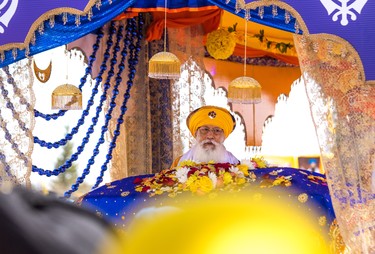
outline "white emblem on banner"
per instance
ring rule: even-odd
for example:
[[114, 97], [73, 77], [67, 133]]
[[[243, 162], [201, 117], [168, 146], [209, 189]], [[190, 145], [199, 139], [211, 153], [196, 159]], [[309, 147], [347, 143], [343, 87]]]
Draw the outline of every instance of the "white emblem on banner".
[[[14, 15], [16, 11], [18, 4], [18, 0], [4, 0], [0, 5], [0, 33], [4, 33], [5, 32], [5, 28], [7, 28], [10, 21]], [[10, 3], [9, 8], [5, 10], [4, 10], [8, 4], [9, 1]]]
[[332, 17], [332, 21], [337, 21], [340, 15], [341, 15], [341, 25], [344, 26], [348, 25], [349, 21], [348, 20], [348, 16], [350, 16], [351, 20], [354, 21], [357, 19], [357, 14], [352, 10], [355, 10], [359, 15], [360, 13], [363, 8], [367, 1], [368, 0], [357, 0], [352, 3], [348, 5], [349, 0], [338, 0], [341, 4], [341, 6], [335, 3], [334, 1], [330, 0], [320, 0], [320, 1], [323, 5], [327, 11], [330, 16], [333, 12], [335, 12]]

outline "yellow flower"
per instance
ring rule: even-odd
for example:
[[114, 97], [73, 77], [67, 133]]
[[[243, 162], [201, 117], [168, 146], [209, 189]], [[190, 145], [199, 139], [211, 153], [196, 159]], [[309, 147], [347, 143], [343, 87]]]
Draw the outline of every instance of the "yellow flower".
[[275, 186], [280, 185], [283, 181], [284, 183], [284, 178], [278, 178], [274, 180], [272, 185]]
[[236, 40], [235, 33], [232, 32], [232, 33], [224, 29], [219, 29], [217, 30], [212, 32], [208, 34], [207, 38], [206, 47], [209, 54], [216, 59], [226, 59], [232, 55], [235, 47], [236, 45]]
[[225, 172], [223, 176], [223, 181], [225, 185], [226, 185], [233, 182], [233, 180], [231, 174], [229, 172]]
[[195, 181], [193, 182], [188, 186], [190, 191], [193, 193], [196, 193], [198, 189], [198, 181]]
[[237, 177], [236, 182], [238, 185], [242, 185], [242, 184], [246, 183], [246, 179], [244, 178], [238, 178]]
[[207, 164], [214, 164], [216, 163], [212, 160], [210, 160], [210, 162], [209, 160]]
[[142, 192], [143, 187], [142, 186], [138, 186], [134, 189], [138, 192]]
[[158, 188], [155, 192], [155, 194], [159, 195], [163, 194], [163, 191], [159, 189]]
[[197, 180], [199, 190], [205, 193], [206, 193], [210, 192], [213, 188], [213, 184], [210, 178], [206, 176], [201, 177], [198, 181]]
[[184, 167], [184, 166], [188, 167], [192, 167], [197, 165], [196, 164], [194, 161], [190, 160], [186, 160], [182, 161], [179, 165], [180, 167]]
[[259, 158], [260, 157], [256, 157], [252, 158], [252, 160], [253, 161], [257, 164], [258, 168], [266, 168], [267, 166], [267, 164], [263, 157]]
[[239, 169], [244, 175], [244, 176], [248, 176], [249, 174], [248, 170], [248, 166], [243, 164], [241, 164], [237, 166]]
[[[195, 175], [191, 175], [188, 179], [185, 184], [185, 188], [187, 189], [191, 189], [191, 185], [193, 185], [197, 181], [198, 177]], [[197, 187], [195, 186], [192, 187], [193, 189]]]

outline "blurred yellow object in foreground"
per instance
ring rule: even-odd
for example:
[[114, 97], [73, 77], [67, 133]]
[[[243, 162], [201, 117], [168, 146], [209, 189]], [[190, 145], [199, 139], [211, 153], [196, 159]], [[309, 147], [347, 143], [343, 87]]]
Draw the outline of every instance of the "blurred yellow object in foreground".
[[150, 221], [150, 216], [138, 218], [126, 234], [125, 247], [118, 251], [118, 253], [199, 253], [232, 254], [245, 253], [264, 254], [268, 253], [303, 254], [329, 253], [326, 241], [312, 216], [305, 214], [296, 207], [292, 208], [289, 203], [281, 199], [269, 200], [263, 197], [260, 201], [252, 198], [250, 193], [240, 196], [217, 197], [211, 200], [201, 199], [187, 200], [184, 205], [164, 213], [156, 212]]

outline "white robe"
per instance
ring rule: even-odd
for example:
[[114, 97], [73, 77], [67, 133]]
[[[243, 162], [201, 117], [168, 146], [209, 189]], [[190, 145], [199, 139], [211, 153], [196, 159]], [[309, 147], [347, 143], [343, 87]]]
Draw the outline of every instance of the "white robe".
[[[239, 162], [239, 160], [230, 152], [225, 150], [225, 154], [220, 161], [213, 161], [216, 163], [223, 163], [238, 164]], [[189, 151], [182, 155], [178, 163], [179, 164], [183, 161], [187, 160], [191, 160], [196, 162], [199, 163], [201, 162], [195, 160], [193, 157], [193, 151], [191, 148]]]

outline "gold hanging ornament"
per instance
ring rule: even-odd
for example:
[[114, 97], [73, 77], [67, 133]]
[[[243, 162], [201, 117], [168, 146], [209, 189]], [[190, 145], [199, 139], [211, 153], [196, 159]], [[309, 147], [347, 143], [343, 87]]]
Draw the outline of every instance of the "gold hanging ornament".
[[68, 83], [68, 61], [69, 57], [67, 55], [68, 53], [69, 52], [65, 51], [66, 57], [66, 64], [67, 68], [66, 73], [66, 84], [61, 85], [55, 88], [53, 92], [51, 97], [52, 99], [52, 109], [71, 110], [81, 110], [82, 108], [82, 93], [80, 89], [73, 85], [69, 84]]
[[52, 93], [52, 109], [73, 110], [78, 110], [82, 109], [82, 94], [80, 90], [80, 89], [73, 85], [69, 84], [66, 84], [56, 87]]
[[166, 14], [167, 4], [167, 0], [165, 0], [164, 19], [164, 52], [160, 52], [154, 55], [149, 61], [149, 65], [148, 76], [152, 78], [159, 79], [179, 79], [181, 71], [180, 66], [181, 68], [181, 63], [177, 56], [172, 53], [166, 51], [166, 36], [167, 30], [166, 26], [167, 18]]
[[159, 79], [178, 79], [180, 76], [180, 68], [181, 64], [178, 58], [173, 53], [167, 52], [159, 52], [152, 57], [149, 62], [149, 69], [148, 76], [152, 78]]
[[239, 77], [235, 79], [229, 84], [228, 91], [228, 99], [230, 102], [248, 104], [256, 104], [261, 102], [261, 87], [258, 81], [250, 77], [242, 76], [244, 77]]
[[36, 78], [42, 83], [46, 83], [50, 79], [52, 68], [52, 62], [51, 60], [47, 68], [43, 70], [44, 69], [40, 69], [37, 65], [35, 59], [33, 61], [34, 73]]
[[255, 104], [260, 103], [261, 101], [261, 87], [258, 81], [250, 77], [246, 77], [246, 62], [247, 54], [246, 56], [247, 44], [247, 22], [250, 16], [249, 9], [245, 9], [245, 41], [244, 66], [244, 76], [236, 78], [229, 84], [228, 91], [228, 102], [247, 104], [253, 104], [253, 145], [256, 146], [255, 137]]

